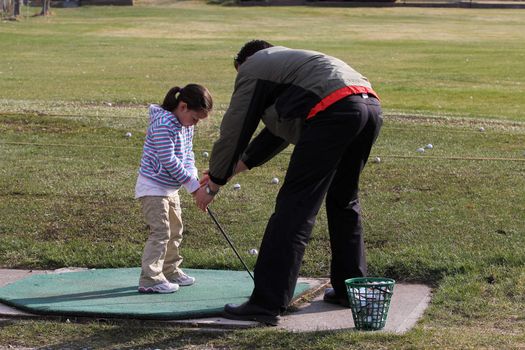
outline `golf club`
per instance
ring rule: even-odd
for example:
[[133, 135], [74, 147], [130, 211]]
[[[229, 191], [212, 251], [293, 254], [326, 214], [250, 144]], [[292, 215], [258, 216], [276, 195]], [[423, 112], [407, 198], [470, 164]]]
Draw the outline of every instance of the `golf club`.
[[207, 210], [210, 216], [218, 228], [229, 244], [248, 273], [252, 279], [255, 284], [255, 282], [254, 277], [243, 260], [239, 254], [231, 241], [217, 220], [215, 216], [209, 207], [208, 206]]

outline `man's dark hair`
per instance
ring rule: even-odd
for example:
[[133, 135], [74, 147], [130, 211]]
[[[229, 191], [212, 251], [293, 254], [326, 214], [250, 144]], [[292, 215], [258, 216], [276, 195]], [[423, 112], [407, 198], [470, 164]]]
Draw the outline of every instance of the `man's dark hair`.
[[247, 58], [259, 51], [268, 48], [273, 47], [272, 43], [262, 40], [253, 40], [244, 44], [244, 45], [240, 50], [237, 55], [234, 59], [238, 66], [245, 62]]

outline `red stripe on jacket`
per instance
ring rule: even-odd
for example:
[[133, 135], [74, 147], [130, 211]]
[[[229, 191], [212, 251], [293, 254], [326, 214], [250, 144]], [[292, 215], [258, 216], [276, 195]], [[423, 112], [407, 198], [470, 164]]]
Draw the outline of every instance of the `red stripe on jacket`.
[[375, 91], [370, 88], [362, 86], [347, 86], [333, 92], [324, 98], [317, 104], [311, 109], [306, 119], [309, 119], [313, 117], [318, 113], [326, 109], [333, 104], [343, 98], [351, 95], [367, 93], [373, 96], [379, 98]]

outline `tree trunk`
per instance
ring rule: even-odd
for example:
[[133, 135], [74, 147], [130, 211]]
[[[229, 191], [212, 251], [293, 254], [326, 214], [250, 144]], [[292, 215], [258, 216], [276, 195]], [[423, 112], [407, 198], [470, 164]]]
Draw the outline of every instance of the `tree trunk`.
[[40, 15], [45, 16], [49, 15], [50, 13], [50, 1], [52, 0], [42, 0], [42, 10], [40, 14]]
[[14, 0], [14, 9], [13, 13], [14, 17], [18, 17], [20, 15], [21, 1], [22, 0]]
[[3, 16], [10, 16], [12, 9], [12, 5], [11, 0], [1, 0], [0, 1], [2, 1], [2, 12]]

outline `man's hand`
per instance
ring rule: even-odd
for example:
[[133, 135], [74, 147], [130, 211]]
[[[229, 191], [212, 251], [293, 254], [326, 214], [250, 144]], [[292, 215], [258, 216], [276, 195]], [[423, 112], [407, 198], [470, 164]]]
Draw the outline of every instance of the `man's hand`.
[[214, 195], [208, 193], [207, 186], [211, 191], [215, 193], [219, 191], [220, 186], [215, 184], [208, 179], [207, 183], [203, 183], [200, 188], [193, 193], [193, 196], [195, 200], [196, 205], [203, 211], [207, 211], [207, 206], [213, 201]]
[[247, 170], [248, 170], [248, 168], [245, 163], [241, 160], [239, 160], [236, 165], [235, 169], [234, 170], [234, 175], [236, 175]]
[[202, 188], [202, 186], [207, 184], [210, 180], [209, 174], [209, 170], [205, 170], [203, 171], [203, 175], [199, 182]]
[[[203, 175], [199, 182], [201, 187], [192, 194], [195, 200], [196, 204], [202, 211], [206, 211], [208, 205], [214, 200], [214, 196], [207, 193], [206, 189], [207, 185], [212, 192], [219, 192], [220, 186], [214, 183], [210, 179], [209, 173], [209, 169], [203, 171]], [[240, 159], [237, 163], [233, 174], [230, 178], [242, 172], [249, 170], [245, 163]]]

